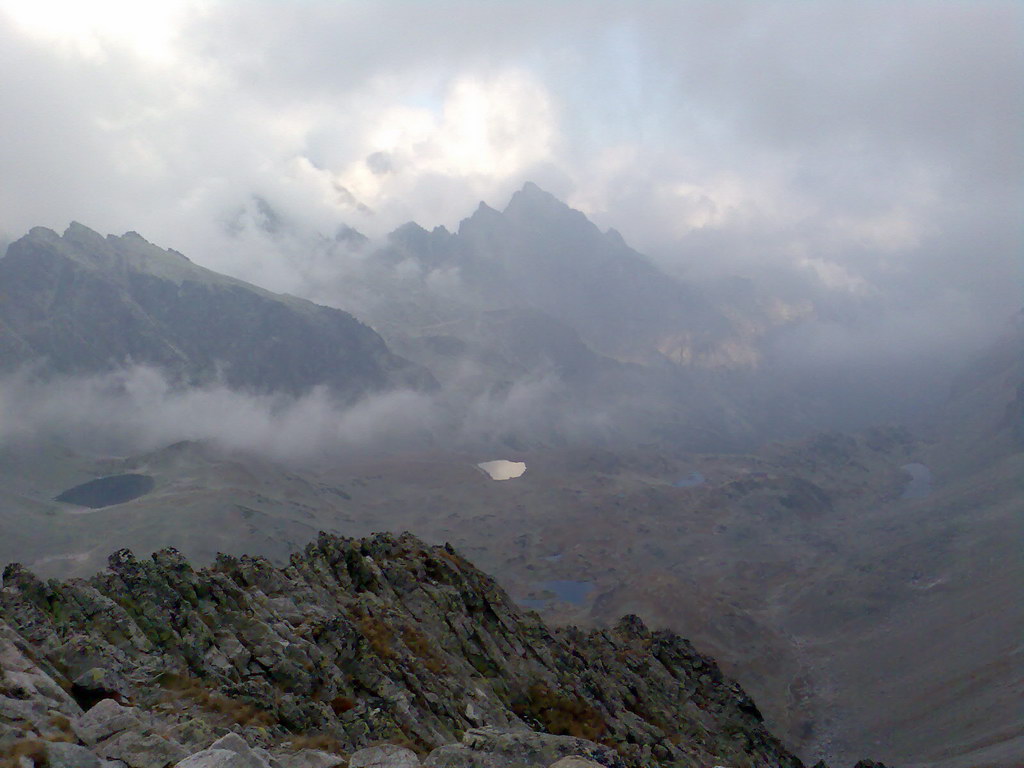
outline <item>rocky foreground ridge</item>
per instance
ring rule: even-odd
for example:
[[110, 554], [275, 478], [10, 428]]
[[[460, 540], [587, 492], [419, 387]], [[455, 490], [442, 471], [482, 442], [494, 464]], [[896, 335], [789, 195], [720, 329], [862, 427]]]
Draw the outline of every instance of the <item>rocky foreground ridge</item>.
[[584, 767], [588, 761], [611, 768], [659, 765], [750, 768], [802, 765], [765, 728], [755, 704], [687, 641], [670, 632], [648, 630], [637, 617], [625, 617], [608, 630], [548, 629], [535, 614], [522, 612], [496, 584], [448, 547], [429, 547], [410, 535], [381, 534], [358, 541], [323, 534], [282, 569], [259, 557], [221, 557], [210, 567], [197, 571], [173, 548], [139, 561], [126, 549], [111, 555], [108, 571], [86, 580], [44, 582], [16, 563], [4, 569], [0, 606], [0, 753], [10, 766], [65, 768], [328, 768], [335, 765], [442, 768]]

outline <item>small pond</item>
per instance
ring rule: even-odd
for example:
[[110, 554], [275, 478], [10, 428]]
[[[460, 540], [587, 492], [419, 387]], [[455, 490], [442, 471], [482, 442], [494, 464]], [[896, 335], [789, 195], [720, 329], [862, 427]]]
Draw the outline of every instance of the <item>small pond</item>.
[[676, 481], [673, 485], [680, 488], [700, 486], [705, 482], [705, 478], [701, 472], [693, 471]]
[[526, 464], [523, 462], [515, 462], [507, 460], [494, 460], [480, 463], [479, 462], [476, 466], [488, 474], [494, 480], [505, 480], [517, 478], [524, 474], [526, 470]]
[[95, 509], [125, 503], [148, 493], [153, 490], [155, 482], [152, 476], [137, 474], [121, 474], [96, 479], [70, 488], [55, 497], [56, 501]]
[[573, 605], [582, 605], [588, 595], [594, 588], [594, 583], [585, 581], [559, 580], [548, 581], [543, 583], [543, 587], [556, 595], [558, 599]]
[[554, 598], [526, 598], [518, 601], [521, 605], [534, 610], [541, 610], [555, 599], [576, 606], [583, 605], [587, 597], [594, 588], [594, 583], [587, 581], [561, 580], [552, 580], [539, 583], [538, 588], [543, 591], [553, 593]]

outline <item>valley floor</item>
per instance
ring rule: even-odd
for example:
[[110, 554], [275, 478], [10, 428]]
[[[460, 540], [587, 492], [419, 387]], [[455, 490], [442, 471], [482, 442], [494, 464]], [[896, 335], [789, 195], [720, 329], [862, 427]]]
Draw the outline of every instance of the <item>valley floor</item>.
[[[493, 455], [404, 456], [299, 470], [187, 443], [142, 456], [107, 460], [50, 450], [44, 458], [26, 451], [4, 457], [1, 560], [18, 560], [44, 575], [84, 575], [100, 570], [111, 550], [128, 545], [141, 555], [172, 543], [197, 562], [210, 562], [216, 553], [258, 552], [282, 563], [321, 529], [355, 537], [379, 530], [408, 530], [428, 541], [453, 543], [459, 552], [498, 577], [516, 599], [554, 622], [606, 627], [626, 613], [637, 613], [651, 625], [675, 629], [715, 658], [751, 692], [775, 733], [811, 763], [821, 757], [841, 765], [866, 756], [901, 766], [1010, 768], [1024, 751], [1018, 702], [1022, 691], [1020, 558], [1023, 455], [1014, 455], [987, 470], [958, 478], [938, 472], [927, 498], [900, 498], [909, 478], [899, 467], [928, 455], [898, 434], [881, 433], [855, 438], [828, 434], [800, 444], [774, 446], [756, 456], [623, 454], [600, 451], [540, 451], [499, 457], [526, 463], [527, 471], [518, 478], [495, 481], [475, 466]], [[58, 493], [92, 477], [134, 472], [154, 478], [154, 491], [133, 501], [87, 512], [52, 501]]]

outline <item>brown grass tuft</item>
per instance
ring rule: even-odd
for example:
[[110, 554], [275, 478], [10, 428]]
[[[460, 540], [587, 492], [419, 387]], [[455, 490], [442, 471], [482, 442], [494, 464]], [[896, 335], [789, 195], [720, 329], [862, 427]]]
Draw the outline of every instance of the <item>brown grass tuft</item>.
[[394, 650], [393, 645], [394, 638], [390, 628], [379, 618], [367, 614], [359, 617], [358, 622], [359, 629], [377, 655], [386, 659], [395, 659], [397, 655]]
[[71, 722], [69, 718], [62, 714], [57, 714], [49, 718], [49, 724], [57, 728], [61, 731], [69, 733], [71, 732]]
[[165, 672], [159, 679], [160, 685], [171, 694], [190, 699], [208, 711], [218, 714], [239, 725], [268, 726], [278, 724], [271, 713], [259, 709], [248, 703], [236, 700], [208, 688], [203, 681], [191, 677]]
[[354, 708], [356, 705], [355, 701], [351, 698], [346, 696], [338, 696], [330, 701], [331, 708], [335, 715], [340, 715]]
[[412, 625], [404, 625], [401, 630], [402, 642], [423, 664], [426, 669], [435, 674], [440, 674], [447, 670], [447, 665], [437, 652], [431, 642], [422, 632]]
[[26, 758], [30, 759], [35, 768], [48, 768], [45, 743], [37, 739], [24, 739], [14, 743], [8, 750], [5, 758], [1, 764], [4, 768], [19, 768], [21, 764], [21, 759]]
[[290, 748], [296, 751], [307, 749], [316, 750], [344, 756], [348, 755], [342, 743], [336, 738], [327, 734], [304, 734], [294, 736], [289, 739], [287, 743]]
[[543, 684], [537, 683], [530, 687], [525, 696], [514, 702], [512, 708], [517, 715], [537, 722], [549, 733], [556, 735], [565, 735], [597, 741], [606, 733], [607, 725], [600, 713], [594, 708], [578, 697], [569, 697], [553, 691]]

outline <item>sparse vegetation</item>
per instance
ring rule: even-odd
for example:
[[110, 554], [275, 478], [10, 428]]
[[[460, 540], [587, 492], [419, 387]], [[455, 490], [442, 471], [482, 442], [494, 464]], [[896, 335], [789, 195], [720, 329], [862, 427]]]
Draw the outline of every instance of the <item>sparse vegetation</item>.
[[159, 683], [171, 697], [177, 696], [190, 699], [208, 711], [221, 715], [237, 725], [270, 726], [278, 723], [271, 713], [259, 709], [251, 704], [234, 699], [212, 690], [201, 680], [187, 676], [170, 673], [165, 673], [159, 677]]
[[49, 720], [49, 724], [64, 732], [71, 733], [71, 723], [69, 718], [61, 714], [52, 716]]
[[357, 619], [357, 625], [361, 633], [366, 639], [375, 653], [382, 658], [389, 659], [398, 658], [393, 646], [394, 637], [390, 628], [381, 618], [364, 613]]
[[356, 702], [352, 698], [345, 696], [338, 696], [331, 700], [330, 705], [332, 710], [336, 716], [351, 710], [356, 706]]
[[421, 661], [426, 669], [435, 674], [440, 674], [447, 670], [447, 665], [434, 648], [433, 644], [422, 632], [412, 625], [404, 625], [401, 629], [401, 636], [403, 644]]
[[306, 749], [322, 751], [347, 757], [347, 752], [342, 743], [336, 738], [328, 734], [303, 734], [290, 737], [286, 743], [292, 749], [296, 751]]
[[463, 558], [454, 551], [443, 547], [434, 549], [435, 554], [447, 560], [453, 564], [458, 568], [465, 568], [468, 564]]
[[22, 758], [28, 758], [35, 768], [48, 768], [49, 764], [46, 753], [45, 742], [38, 739], [24, 739], [16, 742], [10, 747], [0, 764], [0, 768], [20, 768], [22, 764]]
[[530, 687], [524, 696], [513, 702], [512, 709], [519, 716], [536, 723], [549, 733], [557, 735], [567, 735], [599, 742], [607, 730], [607, 724], [599, 712], [580, 698], [567, 696], [552, 690], [545, 685], [537, 683]]

